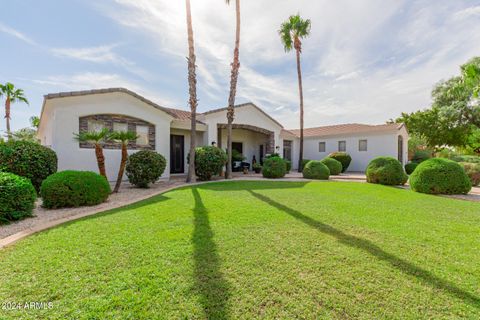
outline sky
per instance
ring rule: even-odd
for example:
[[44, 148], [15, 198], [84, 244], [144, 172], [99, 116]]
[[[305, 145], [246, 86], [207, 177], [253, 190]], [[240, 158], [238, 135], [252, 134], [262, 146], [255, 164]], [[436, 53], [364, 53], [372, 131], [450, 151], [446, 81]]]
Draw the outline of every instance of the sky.
[[[299, 128], [299, 101], [295, 52], [285, 52], [278, 34], [279, 25], [291, 15], [298, 13], [312, 23], [311, 36], [303, 40], [302, 64], [306, 127], [346, 123], [379, 124], [405, 113], [429, 107], [431, 88], [439, 81], [458, 74], [459, 66], [480, 53], [480, 1], [442, 0], [430, 1], [374, 0], [241, 0], [242, 22], [240, 56], [241, 63], [236, 103], [254, 102], [288, 128]], [[12, 108], [12, 129], [18, 129], [29, 126], [29, 117], [40, 114], [44, 94], [56, 92], [114, 87], [126, 87], [163, 106], [188, 110], [187, 49], [185, 2], [181, 0], [23, 0], [9, 1], [3, 0], [0, 13], [0, 83], [11, 82], [24, 90], [31, 105], [16, 104]], [[224, 0], [191, 0], [197, 64], [199, 112], [226, 106], [229, 92], [230, 68], [233, 52], [235, 25], [235, 7], [232, 0], [229, 7]], [[5, 122], [1, 116], [0, 131], [5, 130]]]

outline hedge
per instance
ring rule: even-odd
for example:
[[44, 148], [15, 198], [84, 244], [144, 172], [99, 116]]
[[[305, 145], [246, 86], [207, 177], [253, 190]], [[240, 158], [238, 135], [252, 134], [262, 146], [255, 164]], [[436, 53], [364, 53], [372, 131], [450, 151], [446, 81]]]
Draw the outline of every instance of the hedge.
[[227, 153], [220, 148], [212, 146], [203, 146], [195, 149], [195, 168], [196, 174], [200, 180], [205, 181], [210, 180], [213, 175], [219, 174], [221, 170], [227, 161]]
[[35, 205], [36, 197], [36, 191], [29, 179], [10, 173], [4, 172], [0, 172], [0, 224], [22, 219], [23, 218], [32, 215], [32, 211]]
[[306, 164], [310, 161], [312, 160], [309, 159], [302, 159], [301, 166], [301, 170], [302, 172]]
[[410, 162], [405, 165], [405, 172], [409, 175], [414, 172], [414, 171], [418, 165], [419, 164], [414, 162]]
[[47, 208], [57, 208], [70, 207], [89, 206], [99, 204], [105, 201], [108, 197], [111, 191], [108, 181], [102, 176], [96, 173], [87, 171], [72, 171], [68, 170], [53, 174], [43, 181], [40, 189], [40, 193], [43, 201], [42, 205]]
[[17, 141], [11, 141], [4, 143], [0, 143], [0, 171], [13, 173], [30, 179], [33, 185], [38, 192], [43, 180], [57, 171], [57, 157], [54, 151], [37, 143], [19, 140]]
[[460, 164], [451, 160], [440, 158], [433, 158], [420, 163], [410, 177], [410, 184], [413, 191], [432, 194], [467, 194], [471, 189], [471, 181]]
[[264, 160], [263, 168], [262, 169], [262, 173], [263, 177], [268, 178], [280, 178], [285, 176], [286, 172], [286, 164], [285, 160], [279, 157], [269, 157]]
[[465, 172], [470, 179], [472, 186], [478, 186], [480, 183], [480, 163], [479, 163], [460, 162], [459, 164], [463, 166]]
[[160, 178], [164, 171], [166, 166], [166, 159], [160, 154], [154, 151], [148, 150], [142, 150], [129, 156], [126, 166], [126, 174], [130, 183], [141, 188], [148, 188], [149, 183], [155, 183]]
[[328, 155], [329, 158], [332, 158], [338, 161], [342, 164], [342, 172], [346, 172], [352, 160], [351, 156], [348, 153], [344, 152], [333, 152]]
[[367, 167], [366, 172], [367, 182], [371, 183], [387, 185], [404, 185], [408, 179], [408, 177], [404, 171], [401, 163], [396, 159], [392, 157], [377, 157], [371, 161]]
[[302, 172], [304, 178], [311, 179], [328, 180], [330, 175], [330, 173], [329, 169], [325, 164], [320, 161], [316, 160], [312, 160], [307, 163]]
[[327, 166], [330, 172], [330, 175], [339, 175], [342, 171], [343, 168], [341, 163], [333, 158], [327, 158], [329, 157], [322, 159], [321, 162]]

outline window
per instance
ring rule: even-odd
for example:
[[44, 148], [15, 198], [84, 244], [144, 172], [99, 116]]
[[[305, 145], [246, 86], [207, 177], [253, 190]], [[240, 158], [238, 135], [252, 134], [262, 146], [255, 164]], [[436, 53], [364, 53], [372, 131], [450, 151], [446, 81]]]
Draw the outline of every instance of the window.
[[136, 133], [138, 137], [137, 136], [136, 144], [144, 146], [149, 145], [149, 127], [147, 126], [136, 125]]
[[129, 124], [125, 123], [114, 122], [113, 125], [113, 129], [114, 131], [123, 132], [127, 132], [128, 130], [128, 125]]
[[338, 141], [338, 151], [343, 152], [347, 151], [346, 150], [346, 141]]
[[88, 126], [88, 131], [92, 132], [96, 132], [100, 131], [104, 129], [105, 125], [103, 121], [93, 120], [88, 120], [87, 124]]
[[367, 151], [367, 140], [359, 140], [359, 151]]
[[238, 153], [243, 154], [243, 143], [241, 142], [232, 142], [232, 150], [236, 150]]
[[319, 142], [319, 152], [326, 152], [326, 143], [324, 142]]

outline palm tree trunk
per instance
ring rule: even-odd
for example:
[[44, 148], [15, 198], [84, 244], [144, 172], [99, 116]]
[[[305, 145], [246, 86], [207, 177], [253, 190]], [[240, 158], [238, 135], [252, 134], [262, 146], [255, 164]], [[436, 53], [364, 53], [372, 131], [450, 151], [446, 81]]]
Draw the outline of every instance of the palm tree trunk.
[[113, 193], [117, 193], [118, 192], [121, 185], [128, 156], [127, 149], [127, 145], [126, 143], [122, 143], [122, 149], [121, 162], [118, 174], [116, 183], [114, 188]]
[[300, 107], [300, 140], [299, 153], [298, 168], [298, 172], [302, 172], [303, 149], [304, 139], [304, 116], [303, 93], [302, 80], [301, 69], [300, 56], [301, 50], [299, 46], [296, 46], [296, 59], [297, 63], [298, 83], [299, 87]]
[[188, 174], [186, 182], [190, 182], [192, 183], [196, 181], [195, 170], [195, 158], [196, 136], [196, 110], [198, 102], [196, 92], [196, 78], [195, 63], [196, 59], [194, 51], [194, 47], [193, 30], [191, 13], [190, 0], [186, 0], [187, 27], [188, 39], [189, 54], [188, 59], [188, 71], [189, 93], [190, 97], [189, 99], [189, 103], [191, 111], [191, 127], [190, 142], [189, 161]]
[[96, 143], [95, 146], [95, 153], [99, 170], [100, 175], [104, 176], [107, 180], [109, 180], [108, 179], [106, 175], [105, 164], [105, 160], [102, 147], [100, 144]]
[[7, 96], [5, 104], [5, 114], [6, 124], [7, 138], [10, 139], [11, 137], [10, 120], [10, 98], [11, 97]]
[[227, 168], [225, 178], [230, 180], [232, 176], [232, 124], [234, 120], [234, 109], [236, 93], [239, 70], [240, 66], [239, 57], [240, 35], [240, 0], [236, 0], [236, 34], [234, 54], [233, 62], [231, 65], [231, 74], [230, 91], [228, 104], [227, 117], [227, 154], [228, 152]]

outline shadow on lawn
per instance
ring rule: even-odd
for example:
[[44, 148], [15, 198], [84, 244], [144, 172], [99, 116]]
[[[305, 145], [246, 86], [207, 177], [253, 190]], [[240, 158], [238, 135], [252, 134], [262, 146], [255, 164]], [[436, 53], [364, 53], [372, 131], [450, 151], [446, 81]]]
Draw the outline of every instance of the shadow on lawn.
[[443, 290], [460, 299], [464, 300], [475, 307], [480, 308], [480, 298], [456, 286], [455, 284], [440, 278], [412, 263], [404, 260], [392, 254], [385, 251], [376, 245], [369, 241], [355, 236], [349, 235], [333, 227], [313, 219], [296, 210], [290, 208], [282, 204], [277, 202], [266, 196], [249, 190], [252, 195], [258, 199], [290, 215], [296, 219], [316, 229], [321, 232], [337, 238], [339, 242], [344, 244], [364, 251], [379, 259], [387, 262], [393, 267], [409, 275], [416, 277], [425, 283], [435, 288]]
[[192, 191], [195, 200], [194, 215], [194, 229], [192, 238], [194, 249], [194, 256], [195, 270], [194, 268], [196, 291], [201, 295], [200, 299], [207, 319], [227, 319], [227, 304], [229, 296], [229, 287], [220, 270], [220, 260], [215, 243], [213, 239], [214, 234], [211, 228], [208, 215], [208, 211], [205, 206], [197, 189], [193, 186]]

